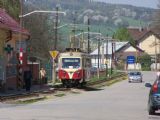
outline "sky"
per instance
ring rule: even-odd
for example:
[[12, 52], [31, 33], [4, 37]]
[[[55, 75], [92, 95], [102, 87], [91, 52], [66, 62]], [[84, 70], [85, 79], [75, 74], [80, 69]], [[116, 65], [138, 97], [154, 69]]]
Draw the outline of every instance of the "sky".
[[157, 7], [158, 1], [159, 0], [95, 0], [97, 1], [101, 1], [109, 3], [113, 3], [114, 5], [114, 3], [121, 4], [127, 4], [137, 6], [144, 7], [155, 8], [159, 8]]

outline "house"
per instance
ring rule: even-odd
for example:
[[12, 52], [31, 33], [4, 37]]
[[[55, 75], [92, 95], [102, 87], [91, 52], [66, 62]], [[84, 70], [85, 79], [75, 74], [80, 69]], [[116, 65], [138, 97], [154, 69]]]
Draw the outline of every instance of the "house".
[[18, 67], [19, 69], [19, 55], [20, 49], [23, 53], [23, 63], [21, 66], [23, 69], [27, 64], [27, 60], [26, 45], [26, 41], [29, 39], [30, 35], [28, 31], [24, 29], [22, 29], [18, 22], [13, 19], [13, 18], [6, 13], [4, 9], [0, 9], [0, 88], [3, 89], [16, 89], [18, 84], [19, 84], [18, 78], [17, 78], [19, 74]]
[[155, 58], [156, 54], [160, 54], [160, 35], [158, 31], [154, 29], [136, 28], [128, 28], [128, 31], [133, 39], [134, 40], [136, 41], [137, 47], [138, 47], [144, 51], [146, 53], [152, 57]]
[[[115, 53], [117, 58], [117, 62], [122, 64], [124, 69], [141, 69], [141, 64], [140, 66], [137, 62], [136, 64], [136, 60], [138, 56], [142, 56], [144, 53], [144, 51], [138, 47], [136, 46], [131, 45], [129, 42], [128, 43], [121, 47], [117, 50], [116, 51]], [[134, 63], [128, 63], [128, 57], [131, 57], [129, 56], [134, 56]]]
[[118, 60], [121, 60], [126, 61], [127, 56], [135, 56], [137, 58], [139, 56], [143, 55], [144, 51], [138, 47], [136, 46], [131, 45], [129, 42], [123, 46], [117, 50], [116, 49], [116, 53], [115, 53]]
[[[156, 63], [157, 65], [158, 59], [160, 59], [157, 55], [160, 55], [160, 35], [159, 31], [155, 29], [139, 28], [128, 28], [128, 31], [133, 39], [134, 40], [136, 41], [136, 46], [138, 47], [146, 53], [152, 57], [152, 61]], [[160, 65], [159, 66], [160, 68]]]
[[[116, 59], [116, 56], [114, 56], [115, 51], [122, 47], [123, 46], [127, 44], [127, 42], [114, 42], [114, 43], [110, 41], [107, 43], [105, 43], [100, 46], [100, 50], [99, 54], [100, 52], [99, 59], [99, 64], [103, 67], [106, 63], [108, 66], [109, 69], [111, 66], [112, 59]], [[92, 60], [92, 66], [96, 66], [97, 68], [98, 62], [98, 48], [95, 50], [91, 53], [90, 53]]]

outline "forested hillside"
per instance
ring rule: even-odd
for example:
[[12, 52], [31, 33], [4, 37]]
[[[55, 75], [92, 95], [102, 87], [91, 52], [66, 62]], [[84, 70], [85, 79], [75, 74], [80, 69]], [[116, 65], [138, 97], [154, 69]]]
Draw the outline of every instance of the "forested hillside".
[[36, 8], [48, 10], [54, 10], [56, 6], [59, 6], [60, 10], [68, 12], [65, 18], [63, 20], [66, 22], [72, 22], [74, 17], [76, 18], [76, 22], [78, 23], [85, 24], [87, 21], [87, 17], [90, 17], [92, 24], [93, 24], [109, 25], [114, 27], [127, 26], [137, 26], [141, 24], [142, 25], [146, 25], [151, 22], [152, 15], [155, 10], [154, 9], [139, 7], [137, 7], [129, 5], [117, 5], [104, 3], [96, 2], [92, 2], [92, 0], [44, 0], [27, 0], [26, 5], [34, 5], [35, 7]]
[[[59, 26], [66, 24], [74, 23], [75, 19], [75, 23], [83, 25], [86, 24], [89, 16], [90, 20], [91, 25], [90, 30], [96, 32], [100, 32], [105, 35], [108, 34], [113, 34], [113, 31], [118, 28], [121, 27], [136, 26], [140, 27], [141, 26], [147, 26], [151, 21], [152, 16], [155, 10], [153, 9], [148, 8], [136, 7], [129, 5], [117, 5], [97, 2], [93, 2], [93, 0], [26, 0], [26, 2], [24, 2], [24, 14], [30, 12], [34, 10], [56, 10], [56, 6], [58, 7], [60, 11], [64, 11], [66, 12], [66, 16], [60, 15], [59, 18]], [[53, 48], [55, 41], [55, 28], [54, 30], [55, 22], [55, 14], [47, 14], [37, 13], [26, 17], [23, 19], [25, 27], [26, 28], [30, 31], [31, 35], [30, 45], [36, 56], [41, 56], [43, 52], [44, 53], [46, 53], [42, 55], [48, 56], [48, 51], [55, 49]], [[57, 50], [61, 50], [60, 51], [66, 47], [69, 47], [69, 34], [71, 34], [71, 28], [69, 25], [58, 30], [58, 37]], [[79, 27], [79, 29], [84, 29], [82, 30], [87, 31], [87, 28], [83, 28]], [[113, 30], [112, 31], [108, 29], [109, 27]], [[33, 54], [33, 52], [30, 53]]]

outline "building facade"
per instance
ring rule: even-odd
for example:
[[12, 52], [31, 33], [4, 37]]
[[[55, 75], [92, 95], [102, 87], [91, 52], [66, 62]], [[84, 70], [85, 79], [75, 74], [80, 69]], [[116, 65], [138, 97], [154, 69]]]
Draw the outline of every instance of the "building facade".
[[8, 89], [16, 89], [19, 83], [18, 79], [19, 69], [18, 69], [20, 64], [19, 61], [19, 57], [20, 49], [22, 49], [23, 53], [23, 63], [21, 66], [21, 67], [25, 67], [27, 65], [27, 61], [26, 44], [27, 40], [29, 40], [29, 32], [26, 30], [21, 28], [17, 21], [16, 21], [6, 13], [4, 9], [0, 9], [0, 88], [1, 90]]

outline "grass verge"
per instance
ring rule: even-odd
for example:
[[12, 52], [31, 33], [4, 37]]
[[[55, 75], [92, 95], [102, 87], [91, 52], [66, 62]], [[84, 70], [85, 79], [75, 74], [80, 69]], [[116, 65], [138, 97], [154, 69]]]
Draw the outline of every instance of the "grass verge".
[[38, 97], [40, 98], [35, 98], [23, 100], [19, 100], [14, 103], [18, 104], [29, 104], [33, 103], [44, 100], [49, 99], [46, 97]]

